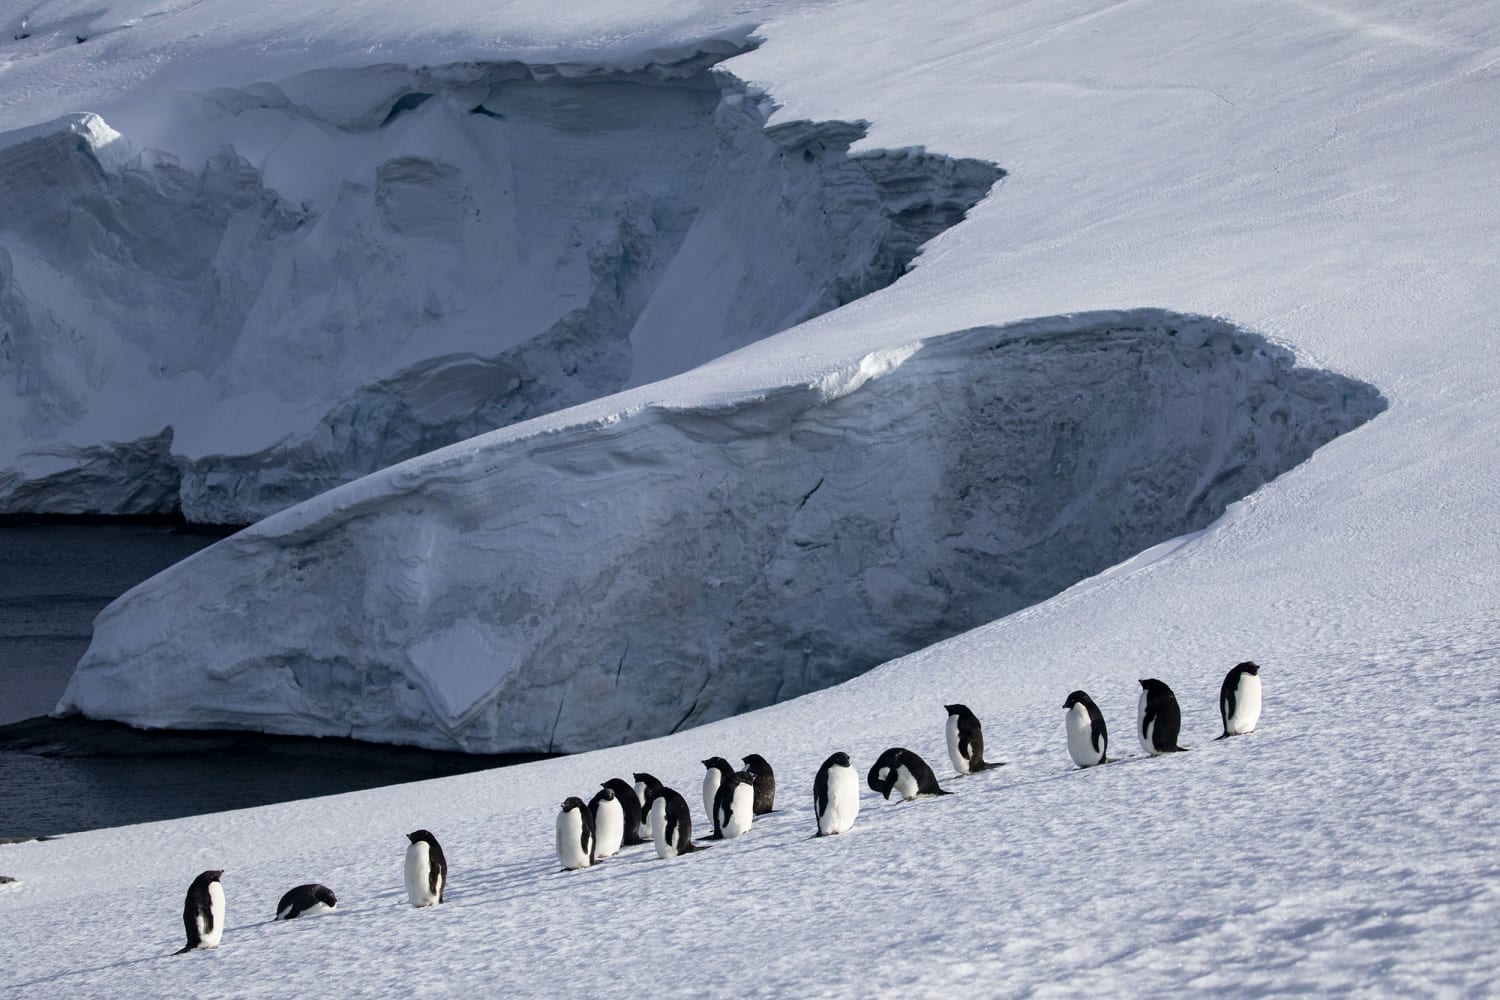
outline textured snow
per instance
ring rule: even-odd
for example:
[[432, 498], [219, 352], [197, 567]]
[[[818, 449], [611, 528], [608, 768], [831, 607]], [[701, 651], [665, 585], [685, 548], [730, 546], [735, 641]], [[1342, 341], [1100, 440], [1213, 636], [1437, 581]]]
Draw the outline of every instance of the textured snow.
[[[13, 996], [284, 995], [317, 980], [351, 996], [391, 996], [419, 982], [457, 994], [605, 995], [642, 967], [661, 996], [1282, 995], [1293, 993], [1484, 996], [1500, 992], [1500, 836], [1492, 819], [1500, 781], [1486, 750], [1496, 714], [1500, 357], [1496, 353], [1500, 27], [1488, 3], [1302, 2], [1191, 6], [1157, 0], [766, 5], [505, 5], [269, 4], [248, 11], [210, 0], [193, 5], [40, 5], [58, 27], [34, 53], [4, 43], [0, 115], [20, 127], [146, 92], [285, 77], [309, 64], [446, 61], [529, 46], [619, 56], [755, 18], [766, 43], [726, 67], [774, 94], [786, 119], [869, 119], [871, 147], [920, 145], [1005, 165], [1005, 188], [927, 249], [918, 268], [892, 287], [623, 403], [686, 405], [810, 380], [861, 357], [958, 330], [1145, 305], [1216, 317], [1293, 349], [1302, 361], [1379, 387], [1390, 408], [1235, 504], [1205, 528], [1160, 543], [1043, 602], [824, 691], [659, 740], [516, 768], [326, 799], [0, 847], [6, 927], [0, 982]], [[740, 839], [670, 863], [639, 846], [584, 873], [557, 873], [552, 837], [557, 801], [641, 769], [691, 791], [706, 756], [763, 752], [778, 770], [779, 808]], [[973, 707], [1002, 769], [944, 782], [954, 795], [896, 805], [869, 793], [850, 833], [811, 841], [810, 784], [817, 762], [844, 748], [861, 770], [891, 744], [942, 761], [943, 703]], [[176, 958], [183, 890], [201, 869], [223, 866], [230, 918], [220, 949]], [[1188, 752], [1145, 760], [1128, 738], [1140, 678], [1154, 675], [1178, 692]], [[420, 912], [406, 905], [399, 870], [405, 831], [431, 827], [453, 861], [450, 902]], [[1095, 697], [1126, 760], [1076, 772], [1066, 755], [1062, 701], [1075, 688]], [[1250, 657], [1263, 665], [1264, 711], [1255, 733], [1218, 742], [1217, 688], [1230, 665]], [[319, 921], [270, 923], [280, 893], [312, 878], [331, 885], [342, 905]], [[80, 45], [63, 33], [112, 23], [121, 29]], [[603, 419], [629, 406], [591, 407], [569, 419]]]
[[309, 71], [282, 81], [164, 96], [115, 113], [127, 136], [90, 114], [0, 135], [0, 197], [22, 208], [0, 218], [0, 413], [12, 432], [0, 444], [0, 510], [132, 513], [182, 510], [191, 521], [245, 524], [344, 481], [479, 433], [678, 372], [879, 288], [900, 275], [923, 242], [959, 220], [1001, 174], [993, 165], [908, 151], [848, 157], [863, 128], [840, 121], [763, 127], [769, 107], [710, 65], [735, 49], [705, 43], [710, 50], [627, 71], [603, 65], [584, 77], [564, 77], [557, 66], [510, 61]]

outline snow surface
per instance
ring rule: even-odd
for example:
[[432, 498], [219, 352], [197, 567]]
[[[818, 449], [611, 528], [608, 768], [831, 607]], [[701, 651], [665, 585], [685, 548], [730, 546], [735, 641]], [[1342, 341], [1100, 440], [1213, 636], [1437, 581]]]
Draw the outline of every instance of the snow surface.
[[[775, 95], [785, 119], [868, 119], [870, 148], [920, 145], [1003, 164], [1007, 183], [892, 287], [629, 400], [687, 406], [815, 379], [857, 358], [945, 333], [1042, 317], [1150, 306], [1217, 317], [1291, 347], [1302, 361], [1376, 385], [1391, 406], [1197, 530], [1154, 546], [1045, 601], [821, 692], [663, 739], [515, 768], [325, 799], [0, 847], [6, 927], [0, 981], [14, 996], [286, 995], [314, 976], [355, 997], [405, 992], [419, 968], [436, 991], [536, 996], [617, 991], [622, 970], [649, 967], [657, 994], [774, 996], [1353, 993], [1482, 996], [1500, 992], [1500, 835], [1493, 820], [1499, 787], [1487, 747], [1496, 712], [1500, 360], [1496, 347], [1500, 26], [1489, 3], [1279, 0], [1209, 5], [1088, 0], [665, 5], [436, 5], [417, 11], [381, 3], [232, 5], [206, 0], [191, 6], [42, 4], [57, 26], [43, 51], [2, 50], [0, 114], [18, 126], [155, 90], [233, 85], [323, 65], [445, 61], [531, 48], [625, 56], [756, 21], [765, 44], [725, 68]], [[556, 873], [552, 839], [555, 802], [637, 769], [691, 790], [705, 756], [756, 751], [777, 767], [780, 809], [739, 840], [669, 863], [638, 847], [585, 873]], [[954, 795], [895, 806], [870, 794], [851, 833], [811, 841], [811, 774], [832, 749], [847, 749], [860, 769], [891, 744], [941, 761], [944, 702], [973, 707], [1005, 768], [947, 782]], [[1167, 680], [1184, 708], [1183, 754], [1070, 770], [1061, 703], [1077, 687], [1096, 698], [1124, 750], [1140, 676]], [[199, 870], [223, 866], [231, 919], [219, 950], [175, 958], [182, 893]], [[453, 863], [451, 902], [422, 912], [405, 905], [399, 871], [404, 832], [420, 825], [440, 836]], [[1262, 663], [1266, 708], [1256, 733], [1218, 742], [1217, 685], [1244, 658]], [[333, 887], [342, 905], [319, 922], [269, 923], [281, 891], [314, 877]], [[121, 29], [81, 45], [61, 36], [83, 24]], [[614, 403], [572, 415], [602, 422]]]

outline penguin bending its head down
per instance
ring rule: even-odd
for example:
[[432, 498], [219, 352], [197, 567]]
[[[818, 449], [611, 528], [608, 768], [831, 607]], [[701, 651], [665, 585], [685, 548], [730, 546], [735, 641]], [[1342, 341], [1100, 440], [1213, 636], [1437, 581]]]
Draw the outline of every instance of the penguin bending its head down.
[[1080, 768], [1092, 767], [1107, 761], [1106, 755], [1108, 739], [1106, 726], [1101, 711], [1089, 696], [1081, 690], [1076, 690], [1068, 696], [1063, 707], [1068, 711], [1065, 718], [1068, 746], [1071, 757]]
[[602, 784], [602, 787], [612, 790], [624, 813], [624, 833], [622, 842], [624, 846], [639, 845], [648, 841], [649, 829], [643, 837], [642, 831], [644, 818], [641, 800], [631, 784], [619, 778], [612, 778]]
[[175, 954], [180, 954], [199, 948], [213, 949], [219, 945], [224, 929], [225, 899], [220, 879], [225, 870], [207, 870], [198, 875], [188, 887], [183, 913], [187, 944]]
[[428, 830], [422, 829], [407, 834], [409, 842], [405, 857], [405, 883], [410, 903], [414, 907], [425, 907], [440, 904], [444, 900], [447, 872], [446, 860], [441, 847], [434, 836]]
[[1252, 661], [1246, 661], [1238, 664], [1229, 671], [1222, 683], [1219, 702], [1224, 731], [1218, 739], [1250, 733], [1256, 728], [1261, 711], [1261, 684], [1258, 665]]
[[859, 792], [856, 773], [852, 767], [848, 753], [836, 752], [823, 762], [815, 777], [813, 792], [818, 837], [840, 834], [851, 828], [859, 811]]
[[595, 832], [592, 814], [581, 798], [574, 796], [563, 800], [556, 824], [556, 847], [559, 860], [565, 870], [575, 870], [589, 867], [595, 862]]
[[327, 886], [315, 883], [310, 883], [297, 886], [285, 893], [277, 905], [276, 920], [288, 920], [307, 915], [317, 915], [329, 912], [336, 908], [337, 902], [335, 894]]
[[1185, 751], [1177, 742], [1181, 723], [1180, 709], [1174, 694], [1168, 685], [1154, 678], [1140, 680], [1142, 691], [1138, 704], [1138, 734], [1142, 747], [1151, 755]]
[[714, 828], [714, 839], [718, 839], [719, 833], [714, 820], [718, 788], [734, 774], [733, 768], [726, 759], [716, 756], [701, 761], [706, 768], [702, 788], [702, 796], [704, 804], [704, 812], [709, 822]]
[[957, 773], [963, 775], [1003, 766], [1003, 762], [985, 762], [981, 721], [967, 706], [960, 704], [945, 705], [948, 716], [946, 731], [948, 752]]
[[939, 786], [934, 773], [928, 764], [914, 752], [902, 747], [892, 747], [882, 753], [867, 776], [867, 781], [871, 788], [888, 800], [893, 790], [900, 795], [901, 801], [908, 801], [919, 796], [951, 794]]
[[718, 787], [713, 813], [714, 839], [733, 839], [748, 831], [752, 824], [754, 813], [755, 777], [750, 771], [732, 772]]
[[641, 804], [641, 822], [640, 835], [643, 841], [648, 841], [652, 839], [652, 833], [649, 826], [649, 806], [648, 801], [651, 791], [663, 789], [663, 783], [653, 775], [643, 772], [637, 772], [632, 775], [635, 783], [634, 789]]
[[626, 812], [616, 792], [606, 785], [592, 797], [588, 805], [588, 811], [591, 815], [594, 831], [594, 851], [595, 861], [616, 855], [624, 842], [627, 823]]
[[648, 792], [647, 809], [654, 844], [660, 859], [669, 859], [704, 848], [694, 844], [692, 840], [690, 811], [685, 799], [676, 790], [662, 786]]
[[773, 770], [763, 756], [751, 753], [742, 758], [744, 769], [754, 774], [754, 811], [756, 815], [766, 814], [774, 811], [775, 779]]

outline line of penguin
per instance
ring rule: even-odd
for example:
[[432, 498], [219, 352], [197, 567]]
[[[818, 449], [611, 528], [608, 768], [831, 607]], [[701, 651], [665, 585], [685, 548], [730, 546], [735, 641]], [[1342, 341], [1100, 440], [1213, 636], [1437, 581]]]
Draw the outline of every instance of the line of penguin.
[[[556, 824], [556, 851], [564, 870], [584, 869], [628, 846], [651, 843], [662, 860], [705, 849], [693, 839], [691, 812], [684, 796], [647, 772], [634, 773], [634, 786], [618, 777], [606, 781], [588, 803], [575, 796], [564, 799]], [[774, 771], [762, 755], [750, 754], [737, 772], [724, 757], [706, 758], [701, 797], [713, 831], [702, 840], [729, 840], [748, 832], [755, 817], [773, 812], [776, 788]], [[847, 752], [831, 754], [818, 769], [812, 789], [818, 838], [850, 830], [859, 812], [859, 780]], [[904, 802], [923, 796], [949, 795], [920, 755], [901, 746], [884, 750], [867, 773], [867, 785], [888, 801], [894, 791]], [[1161, 680], [1142, 678], [1137, 713], [1137, 737], [1149, 756], [1186, 751], [1178, 742], [1182, 714], [1172, 689]], [[202, 872], [188, 888], [184, 911], [187, 944], [176, 954], [219, 945], [224, 928], [225, 898], [220, 880], [223, 869]], [[443, 903], [448, 863], [434, 834], [423, 829], [409, 833], [404, 870], [407, 899], [416, 908]], [[1107, 763], [1108, 735], [1103, 715], [1090, 696], [1080, 689], [1069, 694], [1064, 704], [1068, 752], [1080, 769]], [[1261, 714], [1260, 666], [1248, 660], [1233, 667], [1222, 682], [1219, 703], [1224, 738], [1253, 732]], [[963, 704], [947, 705], [946, 743], [950, 759], [959, 776], [1004, 766], [985, 759], [981, 721]], [[329, 887], [311, 882], [289, 890], [278, 902], [276, 920], [331, 912], [338, 902]]]

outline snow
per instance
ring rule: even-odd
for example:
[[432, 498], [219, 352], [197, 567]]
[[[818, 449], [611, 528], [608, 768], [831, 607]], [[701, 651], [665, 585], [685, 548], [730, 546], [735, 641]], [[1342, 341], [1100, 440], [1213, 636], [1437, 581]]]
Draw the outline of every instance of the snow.
[[[451, 993], [602, 994], [645, 966], [657, 994], [767, 996], [1362, 993], [1485, 996], [1500, 990], [1500, 836], [1491, 818], [1500, 789], [1485, 750], [1495, 714], [1499, 359], [1494, 351], [1500, 200], [1493, 196], [1500, 31], [1487, 4], [1277, 0], [1245, 5], [957, 0], [941, 7], [897, 0], [800, 5], [583, 5], [559, 18], [555, 5], [447, 3], [415, 13], [380, 3], [257, 6], [251, 13], [206, 0], [173, 14], [145, 5], [37, 7], [67, 31], [164, 12], [90, 43], [0, 53], [0, 114], [17, 127], [92, 107], [106, 120], [133, 95], [286, 78], [309, 67], [447, 61], [532, 47], [537, 62], [607, 52], [614, 60], [753, 20], [764, 44], [725, 67], [782, 103], [775, 120], [869, 120], [860, 149], [920, 146], [1003, 165], [1004, 187], [925, 250], [916, 269], [891, 287], [705, 367], [528, 426], [535, 443], [607, 434], [647, 414], [764, 398], [881, 356], [955, 332], [1103, 311], [1209, 316], [1293, 350], [1300, 362], [1378, 387], [1390, 407], [1191, 530], [1147, 542], [1057, 595], [820, 692], [653, 741], [435, 782], [0, 847], [7, 935], [0, 984], [16, 996], [284, 995], [311, 975], [353, 997], [408, 992], [414, 980]], [[640, 769], [691, 791], [705, 757], [754, 751], [777, 767], [780, 808], [739, 839], [669, 862], [638, 846], [585, 872], [557, 873], [552, 835], [557, 801]], [[941, 761], [945, 702], [973, 707], [1001, 769], [942, 781], [954, 795], [894, 805], [861, 788], [862, 809], [850, 833], [814, 840], [808, 788], [818, 762], [842, 748], [861, 771], [888, 745]], [[1156, 676], [1178, 693], [1189, 752], [1148, 759], [1127, 739], [1140, 677]], [[223, 866], [230, 919], [220, 949], [177, 957], [182, 893], [199, 870]], [[405, 904], [399, 872], [404, 833], [422, 825], [439, 835], [452, 864], [449, 902], [420, 912]], [[1076, 688], [1097, 700], [1126, 759], [1082, 772], [1069, 766], [1061, 703]], [[1255, 733], [1218, 742], [1216, 698], [1225, 670], [1247, 658], [1263, 665], [1264, 711]], [[317, 922], [270, 923], [280, 893], [311, 878], [333, 887], [341, 906]], [[374, 496], [358, 484], [258, 528], [290, 540]], [[397, 559], [421, 553], [419, 535], [393, 534]]]

